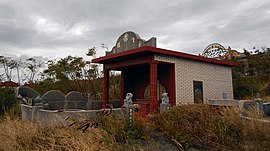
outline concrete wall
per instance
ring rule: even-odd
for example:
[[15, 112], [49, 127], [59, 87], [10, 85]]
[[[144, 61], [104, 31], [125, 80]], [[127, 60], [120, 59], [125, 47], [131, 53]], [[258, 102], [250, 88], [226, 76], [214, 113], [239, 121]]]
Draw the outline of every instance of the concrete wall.
[[[21, 104], [22, 118], [23, 121], [28, 121], [44, 123], [49, 124], [63, 125], [67, 126], [66, 123], [67, 125], [66, 119], [69, 117], [75, 119], [84, 119], [95, 120], [97, 119], [97, 115], [96, 113], [101, 110], [67, 110], [60, 112], [56, 110], [46, 110], [42, 109], [37, 106], [31, 106], [23, 104]], [[121, 110], [120, 108], [117, 108], [112, 110], [117, 112]]]
[[194, 103], [193, 88], [193, 81], [203, 81], [203, 95], [204, 101], [206, 104], [208, 99], [223, 99], [223, 93], [227, 93], [227, 99], [233, 99], [232, 73], [230, 67], [214, 64], [185, 59], [181, 58], [172, 57], [164, 55], [160, 55], [156, 54], [155, 56], [155, 60], [173, 63], [175, 63], [175, 67], [176, 95], [176, 104], [187, 103]]

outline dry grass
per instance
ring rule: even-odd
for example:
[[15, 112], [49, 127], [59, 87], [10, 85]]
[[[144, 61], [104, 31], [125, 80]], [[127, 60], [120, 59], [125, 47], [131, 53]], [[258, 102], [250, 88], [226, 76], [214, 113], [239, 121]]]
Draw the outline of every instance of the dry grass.
[[149, 139], [151, 133], [153, 129], [152, 128], [152, 127], [142, 122], [144, 121], [137, 119], [135, 119], [133, 123], [129, 123], [123, 114], [115, 113], [113, 113], [109, 116], [105, 116], [101, 118], [100, 119], [99, 121], [100, 125], [99, 126], [110, 134], [114, 138], [116, 142], [123, 143], [128, 143], [126, 142], [130, 139], [141, 139], [139, 138]]
[[159, 129], [166, 133], [170, 135], [180, 143], [181, 143], [184, 148], [187, 149], [191, 146], [203, 150], [265, 150], [269, 149], [270, 141], [270, 127], [269, 123], [265, 124], [258, 121], [247, 121], [240, 118], [239, 114], [239, 110], [236, 108], [230, 108], [216, 109], [207, 105], [202, 104], [200, 105], [184, 105], [178, 106], [153, 118], [153, 122], [156, 124]]
[[270, 96], [262, 96], [264, 97], [260, 97], [263, 99], [264, 103], [269, 102], [270, 102]]
[[[71, 128], [50, 126], [42, 126], [29, 122], [24, 122], [16, 118], [11, 118], [8, 116], [0, 121], [0, 150], [90, 150], [142, 150], [142, 146], [132, 143], [133, 140], [144, 138], [144, 140], [149, 140], [154, 127], [166, 133], [170, 136], [178, 143], [186, 149], [193, 147], [203, 150], [269, 150], [270, 142], [270, 124], [261, 122], [257, 120], [250, 120], [240, 119], [238, 108], [230, 108], [216, 109], [207, 105], [183, 105], [175, 107], [170, 110], [154, 116], [145, 123], [138, 119], [129, 127], [123, 115], [113, 114], [99, 119], [99, 128], [89, 128], [85, 133], [77, 130], [75, 126]], [[258, 114], [254, 114], [254, 117], [257, 118]]]
[[16, 119], [11, 119], [7, 117], [0, 122], [0, 150], [9, 150], [7, 151], [16, 150], [62, 150], [87, 150], [91, 151], [98, 150], [117, 150], [117, 145], [116, 147], [113, 140], [107, 133], [107, 132], [98, 128], [93, 128], [89, 129], [84, 133], [73, 128], [58, 127], [48, 126], [44, 127], [40, 127], [35, 124], [28, 122], [24, 122], [20, 120]]

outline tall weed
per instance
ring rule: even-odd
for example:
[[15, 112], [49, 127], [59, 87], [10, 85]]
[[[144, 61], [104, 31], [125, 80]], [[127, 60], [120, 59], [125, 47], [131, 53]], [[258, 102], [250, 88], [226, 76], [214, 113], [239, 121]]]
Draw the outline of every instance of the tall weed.
[[[180, 143], [181, 143], [183, 147], [187, 149], [191, 146], [202, 149], [207, 150], [249, 150], [264, 149], [266, 148], [266, 144], [270, 145], [270, 131], [269, 124], [262, 126], [262, 123], [257, 121], [246, 121], [242, 119], [239, 115], [240, 111], [236, 108], [219, 108], [219, 109], [203, 104], [195, 104], [193, 105], [183, 105], [177, 106], [167, 111], [155, 116], [153, 119], [153, 121], [157, 127], [164, 132], [170, 135]], [[246, 144], [253, 144], [252, 148]], [[258, 143], [257, 139], [263, 142], [262, 143]], [[254, 142], [259, 144], [252, 143]]]

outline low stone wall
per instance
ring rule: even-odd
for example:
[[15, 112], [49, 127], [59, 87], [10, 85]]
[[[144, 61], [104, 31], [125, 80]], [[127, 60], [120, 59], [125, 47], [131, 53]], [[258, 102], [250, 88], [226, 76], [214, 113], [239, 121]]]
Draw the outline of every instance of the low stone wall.
[[210, 99], [212, 100], [208, 100], [208, 104], [215, 106], [239, 106], [239, 101], [238, 100], [234, 100], [222, 99], [224, 100], [220, 99]]
[[[26, 121], [26, 120], [34, 122], [48, 123], [49, 124], [66, 125], [66, 120], [69, 116], [69, 118], [82, 119], [95, 120], [97, 119], [97, 115], [96, 113], [101, 110], [80, 110], [76, 109], [64, 110], [47, 110], [40, 108], [42, 107], [35, 106], [31, 106], [23, 104], [21, 104], [22, 118], [22, 120]], [[112, 110], [120, 113], [121, 108], [116, 108]]]

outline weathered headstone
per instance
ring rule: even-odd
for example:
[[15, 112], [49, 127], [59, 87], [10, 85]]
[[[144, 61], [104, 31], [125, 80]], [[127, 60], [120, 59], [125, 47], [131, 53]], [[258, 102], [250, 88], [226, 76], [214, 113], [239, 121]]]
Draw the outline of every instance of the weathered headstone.
[[66, 95], [66, 104], [65, 108], [68, 109], [87, 109], [87, 102], [80, 92], [76, 91], [72, 91]]
[[17, 96], [18, 100], [22, 101], [20, 102], [28, 105], [33, 105], [35, 104], [34, 100], [39, 96], [38, 92], [37, 92], [33, 89], [29, 87], [25, 86], [22, 86], [18, 88], [17, 92]]
[[264, 112], [263, 114], [264, 111], [263, 106], [263, 100], [261, 99], [255, 99], [253, 100], [241, 100], [240, 103], [241, 104], [242, 115], [247, 116], [249, 116], [250, 113], [255, 113], [259, 116], [263, 116]]
[[44, 94], [41, 98], [43, 104], [44, 104], [48, 103], [49, 105], [49, 109], [52, 110], [57, 110], [62, 109], [64, 108], [65, 100], [65, 96], [61, 91], [57, 90], [51, 90]]
[[260, 114], [263, 115], [264, 114], [263, 111], [264, 113], [263, 108], [263, 100], [259, 98], [255, 98], [253, 101], [255, 102], [257, 107]]
[[268, 102], [269, 103], [264, 103], [263, 106], [264, 114], [265, 116], [270, 117], [270, 103]]
[[28, 97], [34, 99], [39, 95], [38, 92], [37, 92], [33, 89], [29, 87], [25, 86], [22, 86], [18, 88], [18, 95], [22, 96], [23, 97]]

